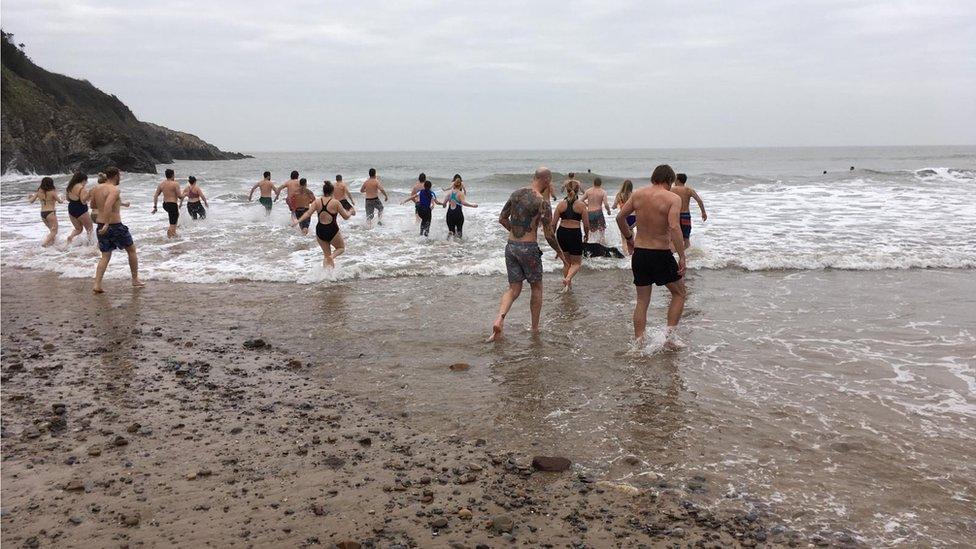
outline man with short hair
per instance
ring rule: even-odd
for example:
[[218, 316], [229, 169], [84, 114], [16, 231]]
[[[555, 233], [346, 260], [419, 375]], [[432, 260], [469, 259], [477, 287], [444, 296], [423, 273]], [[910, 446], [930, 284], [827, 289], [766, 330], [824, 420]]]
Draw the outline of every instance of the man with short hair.
[[139, 288], [145, 285], [138, 277], [138, 263], [136, 249], [127, 227], [121, 223], [120, 208], [121, 204], [119, 186], [121, 179], [120, 171], [114, 167], [110, 167], [103, 171], [107, 179], [92, 190], [90, 200], [93, 208], [97, 208], [99, 212], [99, 221], [96, 234], [101, 257], [97, 265], [93, 292], [97, 294], [105, 293], [102, 287], [102, 279], [115, 249], [123, 249], [127, 252], [133, 287]]
[[383, 202], [379, 198], [379, 194], [382, 193], [384, 201], [388, 201], [388, 195], [377, 177], [375, 168], [370, 168], [368, 173], [369, 177], [361, 187], [360, 192], [365, 194], [367, 224], [367, 228], [371, 228], [373, 220], [375, 214], [377, 218], [377, 223], [382, 226]]
[[248, 198], [249, 202], [253, 199], [253, 195], [256, 190], [260, 189], [260, 194], [259, 201], [264, 207], [266, 211], [266, 215], [270, 215], [273, 204], [272, 193], [276, 193], [276, 186], [270, 179], [271, 175], [271, 171], [265, 171], [263, 175], [263, 179], [254, 185], [251, 189]]
[[[632, 254], [632, 268], [637, 296], [633, 317], [635, 340], [638, 345], [643, 345], [646, 328], [646, 317], [652, 290], [651, 284], [664, 285], [670, 290], [672, 298], [667, 314], [666, 348], [677, 349], [673, 334], [682, 314], [686, 297], [686, 289], [682, 280], [686, 266], [685, 251], [682, 246], [675, 245], [679, 258], [676, 264], [671, 248], [672, 244], [680, 242], [682, 237], [679, 221], [681, 198], [671, 191], [671, 187], [676, 178], [673, 169], [667, 165], [658, 165], [651, 175], [651, 186], [635, 190], [630, 199], [621, 208], [616, 217], [617, 224], [628, 249]], [[626, 219], [631, 213], [637, 216], [637, 225], [640, 229], [635, 237]]]
[[523, 288], [523, 282], [528, 281], [531, 289], [530, 306], [532, 333], [538, 333], [542, 306], [543, 288], [542, 252], [538, 245], [537, 228], [542, 227], [547, 241], [560, 260], [563, 255], [551, 224], [552, 212], [550, 204], [543, 194], [551, 185], [551, 171], [543, 166], [536, 170], [530, 186], [513, 192], [501, 211], [498, 222], [509, 231], [505, 252], [506, 265], [509, 287], [502, 296], [498, 314], [492, 326], [492, 333], [486, 341], [495, 341], [502, 338], [505, 318]]
[[165, 180], [158, 185], [153, 197], [153, 209], [151, 213], [155, 214], [158, 210], [158, 199], [161, 194], [163, 197], [163, 208], [167, 212], [169, 225], [167, 232], [167, 237], [172, 238], [176, 236], [177, 227], [179, 216], [179, 208], [182, 201], [181, 192], [181, 188], [178, 182], [174, 180], [175, 174], [173, 169], [165, 169]]
[[341, 205], [352, 215], [356, 215], [355, 203], [348, 185], [344, 182], [341, 174], [337, 174], [334, 187], [333, 198], [340, 201]]
[[703, 202], [695, 190], [691, 187], [686, 185], [687, 177], [685, 173], [679, 173], [676, 177], [677, 183], [671, 188], [671, 192], [677, 194], [681, 199], [682, 203], [680, 217], [680, 221], [684, 245], [685, 250], [690, 247], [690, 237], [692, 226], [690, 210], [690, 200], [694, 199], [698, 204], [703, 222], [707, 220], [707, 215]]
[[297, 195], [300, 187], [299, 180], [299, 173], [297, 170], [293, 170], [290, 175], [290, 179], [275, 189], [276, 194], [274, 200], [277, 201], [282, 190], [287, 190], [286, 197], [286, 202], [293, 217], [294, 215], [295, 206], [294, 203], [294, 199]]
[[587, 206], [588, 214], [587, 212], [590, 229], [590, 234], [595, 237], [596, 242], [604, 246], [606, 245], [605, 235], [606, 225], [606, 221], [602, 210], [606, 210], [607, 215], [611, 215], [611, 210], [607, 193], [602, 186], [603, 183], [601, 177], [595, 177], [593, 185], [584, 192], [582, 197]]

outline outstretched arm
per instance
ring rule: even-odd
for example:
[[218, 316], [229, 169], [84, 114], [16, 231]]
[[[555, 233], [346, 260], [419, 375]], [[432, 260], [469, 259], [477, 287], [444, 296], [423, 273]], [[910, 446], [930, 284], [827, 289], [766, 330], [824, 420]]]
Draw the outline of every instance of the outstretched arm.
[[696, 191], [692, 190], [692, 195], [691, 193], [692, 198], [696, 201], [700, 209], [701, 213], [702, 221], [707, 221], [707, 214], [702, 200]]
[[463, 191], [458, 197], [458, 200], [462, 205], [466, 207], [476, 208], [479, 206], [475, 203], [470, 203], [466, 201], [466, 195]]
[[249, 202], [253, 200], [253, 195], [255, 191], [259, 188], [260, 184], [261, 183], [258, 183], [253, 186], [250, 191], [248, 199]]
[[388, 201], [388, 197], [387, 193], [382, 185], [383, 184], [378, 184], [378, 188], [381, 193], [382, 193], [384, 197], [384, 201]]
[[36, 201], [38, 197], [38, 193], [36, 192], [28, 196], [29, 203], [32, 204]]
[[301, 222], [307, 219], [311, 216], [313, 212], [319, 212], [324, 209], [324, 205], [320, 205], [317, 209], [313, 208], [309, 208], [301, 217], [294, 219], [291, 223], [292, 226], [296, 226]]
[[407, 203], [408, 202], [414, 201], [415, 202], [418, 195], [417, 191], [414, 191], [407, 199], [403, 200], [400, 204], [402, 205]]
[[[628, 252], [632, 254], [634, 250], [634, 235], [627, 222], [627, 217], [634, 212], [633, 200], [632, 196], [620, 209], [616, 217], [616, 222], [619, 230], [625, 242]], [[588, 228], [588, 216], [585, 216], [584, 219]]]

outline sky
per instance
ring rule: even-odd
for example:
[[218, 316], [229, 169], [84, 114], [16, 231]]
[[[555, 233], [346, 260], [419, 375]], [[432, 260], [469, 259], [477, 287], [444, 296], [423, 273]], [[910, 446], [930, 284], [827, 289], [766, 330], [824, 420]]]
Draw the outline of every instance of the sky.
[[532, 149], [976, 144], [976, 2], [969, 0], [670, 1], [585, 0], [456, 2], [428, 0], [332, 2], [295, 0], [132, 1], [110, 0], [3, 0], [2, 25], [41, 67], [87, 80], [126, 103], [140, 119], [195, 134], [226, 150], [259, 151]]

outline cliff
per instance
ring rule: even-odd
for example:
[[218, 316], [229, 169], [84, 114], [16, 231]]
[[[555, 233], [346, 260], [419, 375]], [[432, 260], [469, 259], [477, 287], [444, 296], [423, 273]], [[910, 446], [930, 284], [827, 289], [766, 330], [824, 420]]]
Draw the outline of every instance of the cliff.
[[156, 163], [170, 163], [174, 160], [223, 160], [249, 158], [244, 154], [223, 151], [193, 135], [138, 120], [128, 107], [113, 95], [106, 94], [88, 82], [49, 72], [33, 63], [7, 32], [2, 34], [2, 78], [0, 96], [0, 164], [3, 172], [38, 173], [96, 172], [112, 164], [129, 172], [156, 173]]

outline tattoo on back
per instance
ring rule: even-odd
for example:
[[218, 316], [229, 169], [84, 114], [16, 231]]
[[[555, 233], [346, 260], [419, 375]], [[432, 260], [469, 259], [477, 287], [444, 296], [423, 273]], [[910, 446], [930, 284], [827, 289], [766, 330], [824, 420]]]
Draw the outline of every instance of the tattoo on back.
[[544, 217], [547, 209], [551, 212], [548, 204], [531, 189], [519, 189], [512, 194], [508, 202], [509, 218], [512, 233], [515, 237], [520, 238], [537, 228], [540, 217]]

